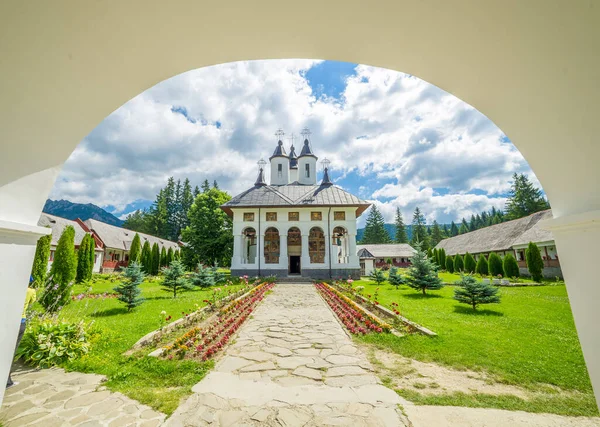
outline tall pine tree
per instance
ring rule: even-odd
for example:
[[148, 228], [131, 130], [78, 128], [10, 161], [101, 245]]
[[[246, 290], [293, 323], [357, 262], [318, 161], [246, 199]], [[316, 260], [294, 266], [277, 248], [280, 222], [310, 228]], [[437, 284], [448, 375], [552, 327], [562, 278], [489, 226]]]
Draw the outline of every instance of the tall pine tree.
[[450, 231], [451, 237], [453, 237], [459, 234], [459, 230], [457, 226], [454, 221], [452, 221]]
[[434, 247], [444, 238], [442, 231], [436, 219], [433, 221], [433, 225], [431, 228], [431, 246]]
[[515, 174], [513, 176], [513, 181], [506, 206], [506, 215], [509, 220], [516, 219], [544, 210], [549, 209], [549, 204], [543, 196], [542, 191], [534, 186], [525, 174]]
[[430, 247], [429, 241], [429, 237], [427, 231], [425, 218], [420, 209], [416, 207], [413, 215], [412, 228], [412, 234], [411, 245], [414, 247], [420, 243], [421, 248], [426, 251]]
[[362, 244], [379, 244], [390, 243], [391, 240], [385, 228], [385, 222], [383, 216], [378, 209], [376, 205], [372, 205], [369, 214], [367, 218], [363, 237], [361, 241]]
[[408, 243], [408, 240], [404, 223], [401, 211], [399, 207], [396, 209], [395, 226], [396, 230], [395, 235], [395, 243]]

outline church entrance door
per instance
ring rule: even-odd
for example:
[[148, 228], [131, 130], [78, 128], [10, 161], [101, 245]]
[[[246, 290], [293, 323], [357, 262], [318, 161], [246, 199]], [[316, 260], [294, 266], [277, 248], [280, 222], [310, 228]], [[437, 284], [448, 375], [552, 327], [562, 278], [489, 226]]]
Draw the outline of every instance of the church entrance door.
[[295, 256], [293, 255], [289, 257], [289, 274], [300, 274], [301, 272], [300, 264], [301, 258], [300, 256]]

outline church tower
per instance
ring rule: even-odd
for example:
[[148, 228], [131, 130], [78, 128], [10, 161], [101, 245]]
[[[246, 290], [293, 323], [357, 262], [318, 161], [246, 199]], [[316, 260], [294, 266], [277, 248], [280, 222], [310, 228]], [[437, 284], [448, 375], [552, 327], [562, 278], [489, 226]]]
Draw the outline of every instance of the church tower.
[[293, 133], [292, 135], [292, 144], [290, 150], [289, 158], [290, 170], [290, 183], [297, 181], [298, 181], [298, 161], [297, 156], [295, 152], [295, 148], [293, 144]]
[[283, 146], [282, 138], [284, 134], [283, 130], [279, 129], [276, 133], [278, 140], [278, 144], [273, 154], [270, 158], [271, 168], [271, 185], [277, 186], [282, 185], [286, 185], [290, 183], [289, 177], [290, 167], [290, 160]]
[[309, 128], [304, 128], [301, 133], [304, 138], [304, 143], [300, 154], [297, 160], [297, 165], [298, 183], [305, 185], [316, 185], [316, 165], [318, 158], [313, 154], [309, 139], [310, 133]]

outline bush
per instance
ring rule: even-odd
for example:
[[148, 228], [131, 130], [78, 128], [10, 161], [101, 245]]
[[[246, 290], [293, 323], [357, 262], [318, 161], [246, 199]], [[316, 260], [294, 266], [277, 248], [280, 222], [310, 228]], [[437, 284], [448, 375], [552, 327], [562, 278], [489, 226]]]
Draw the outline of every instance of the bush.
[[143, 303], [144, 299], [140, 297], [141, 291], [138, 286], [144, 281], [144, 274], [141, 269], [141, 265], [137, 262], [134, 261], [133, 263], [124, 269], [124, 274], [125, 282], [113, 289], [118, 295], [118, 300], [126, 304], [128, 311], [130, 311], [137, 306]]
[[130, 247], [129, 256], [129, 261], [132, 262], [136, 262], [140, 263], [141, 259], [141, 253], [142, 249], [141, 245], [141, 241], [138, 233], [136, 233], [133, 239]]
[[74, 247], [74, 241], [75, 231], [72, 226], [66, 226], [58, 242], [53, 262], [49, 274], [49, 278], [46, 283], [44, 291], [39, 301], [47, 311], [52, 312], [59, 310], [70, 301], [70, 288], [76, 276], [77, 262]]
[[401, 275], [400, 270], [396, 267], [392, 267], [389, 272], [388, 277], [388, 279], [389, 283], [396, 287], [397, 290], [400, 285], [401, 285], [405, 284], [405, 280], [403, 276]]
[[518, 263], [512, 254], [507, 254], [503, 260], [503, 265], [504, 277], [516, 278], [520, 275]]
[[526, 259], [528, 270], [531, 275], [533, 280], [538, 283], [542, 281], [542, 273], [544, 265], [539, 249], [535, 243], [530, 242], [526, 251]]
[[480, 256], [477, 262], [476, 269], [476, 273], [477, 273], [483, 276], [487, 276], [489, 271], [488, 264], [488, 262], [484, 255], [480, 255]]
[[184, 276], [185, 271], [183, 265], [180, 261], [176, 260], [170, 264], [169, 268], [163, 268], [162, 271], [164, 278], [161, 285], [165, 291], [173, 293], [173, 298], [176, 298], [178, 292], [192, 289], [192, 287]]
[[437, 268], [430, 259], [427, 258], [425, 252], [421, 249], [421, 245], [419, 242], [416, 246], [416, 252], [411, 260], [412, 264], [408, 272], [407, 285], [413, 289], [422, 291], [423, 295], [425, 295], [427, 290], [440, 290], [443, 286], [441, 279], [439, 279], [437, 272]]
[[454, 272], [461, 273], [459, 272], [463, 272], [464, 268], [464, 262], [462, 257], [460, 254], [456, 254], [454, 258]]
[[372, 281], [376, 282], [377, 285], [380, 285], [386, 281], [386, 278], [384, 273], [382, 269], [376, 268], [374, 268], [370, 274], [369, 277]]
[[446, 259], [445, 263], [446, 262], [445, 268], [446, 266], [446, 271], [449, 273], [453, 273], [454, 271], [454, 259], [452, 256], [448, 256], [444, 258]]
[[37, 242], [35, 255], [31, 273], [33, 280], [32, 286], [36, 288], [42, 287], [45, 281], [48, 267], [52, 235], [51, 234], [43, 236]]
[[441, 269], [446, 269], [446, 257], [445, 250], [442, 248], [441, 247], [438, 251], [438, 264]]
[[488, 266], [489, 274], [493, 276], [495, 276], [502, 275], [504, 271], [503, 272], [503, 267], [501, 258], [494, 252], [493, 252], [489, 254], [488, 262]]
[[500, 302], [500, 297], [498, 294], [498, 288], [490, 284], [486, 284], [482, 282], [478, 282], [474, 277], [466, 275], [462, 275], [461, 280], [456, 282], [458, 286], [454, 291], [454, 299], [462, 303], [469, 304], [476, 310], [476, 307], [481, 304], [498, 303]]
[[205, 267], [203, 264], [199, 263], [197, 268], [197, 272], [192, 274], [191, 279], [192, 284], [201, 288], [208, 288], [215, 285], [220, 282], [224, 280], [224, 274], [219, 272], [217, 267]]
[[77, 254], [77, 260], [76, 283], [80, 283], [91, 280], [92, 276], [95, 258], [95, 242], [93, 238], [90, 234], [86, 233], [81, 242]]
[[465, 272], [471, 274], [475, 273], [476, 267], [476, 263], [473, 257], [468, 251], [465, 255], [464, 260], [464, 268]]
[[27, 363], [45, 368], [76, 359], [88, 353], [89, 349], [89, 345], [83, 324], [83, 322], [75, 324], [63, 322], [51, 321], [44, 321], [29, 328], [23, 337], [16, 355]]

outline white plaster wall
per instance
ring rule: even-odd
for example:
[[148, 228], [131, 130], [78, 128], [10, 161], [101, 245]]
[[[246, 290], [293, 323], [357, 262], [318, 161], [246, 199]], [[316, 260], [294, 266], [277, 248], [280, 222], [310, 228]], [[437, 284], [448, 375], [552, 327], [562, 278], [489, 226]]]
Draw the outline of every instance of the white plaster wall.
[[298, 180], [298, 169], [297, 167], [295, 168], [290, 168], [290, 183]]
[[93, 269], [93, 272], [98, 273], [99, 273], [102, 265], [104, 255], [104, 251], [102, 250], [95, 250], [95, 255], [96, 257]]
[[[302, 156], [298, 158], [298, 183], [305, 185], [315, 185], [317, 176], [316, 169], [316, 165], [317, 159], [312, 156]], [[310, 176], [306, 178], [306, 172], [305, 165], [308, 164], [310, 169]]]
[[[270, 160], [271, 168], [270, 185], [285, 185], [290, 182], [289, 178], [289, 159], [286, 157], [275, 157]], [[278, 165], [282, 165], [282, 171], [281, 176], [279, 176], [278, 169]]]

